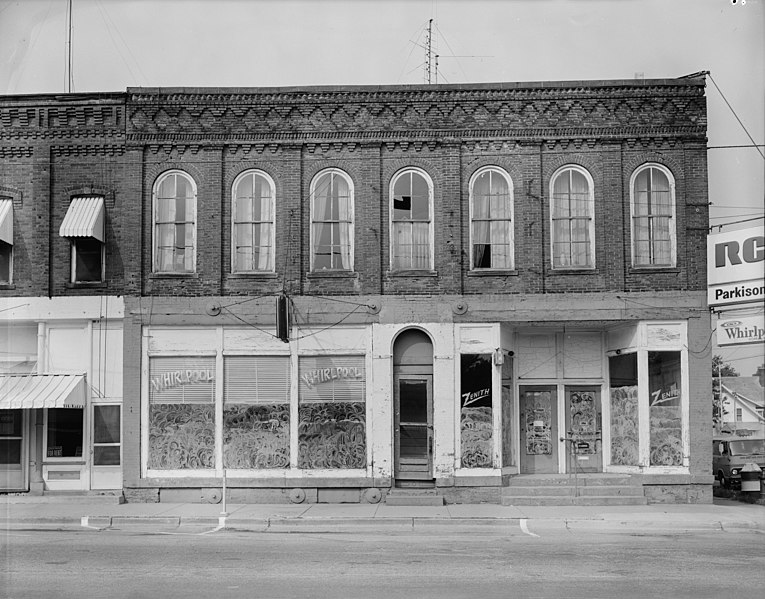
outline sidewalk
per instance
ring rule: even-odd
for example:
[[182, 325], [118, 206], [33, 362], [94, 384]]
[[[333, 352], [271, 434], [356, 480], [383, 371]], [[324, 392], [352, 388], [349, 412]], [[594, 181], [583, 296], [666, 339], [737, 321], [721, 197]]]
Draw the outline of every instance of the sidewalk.
[[546, 531], [564, 531], [672, 533], [715, 530], [729, 532], [748, 532], [765, 533], [765, 507], [719, 499], [708, 505], [657, 504], [638, 506], [506, 506], [491, 504], [456, 504], [441, 506], [390, 506], [383, 504], [231, 504], [226, 506], [227, 514], [222, 514], [222, 504], [117, 503], [117, 498], [90, 497], [62, 498], [0, 495], [0, 529], [123, 529], [137, 527], [165, 530], [189, 527], [212, 530], [221, 528], [258, 532], [344, 532], [382, 530], [392, 532], [437, 531], [456, 528], [496, 534], [517, 531], [533, 536]]

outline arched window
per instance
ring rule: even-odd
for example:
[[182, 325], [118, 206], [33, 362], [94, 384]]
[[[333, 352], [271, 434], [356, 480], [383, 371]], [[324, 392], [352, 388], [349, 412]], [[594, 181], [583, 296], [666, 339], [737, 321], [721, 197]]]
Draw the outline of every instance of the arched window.
[[390, 190], [391, 204], [390, 210], [391, 220], [391, 270], [433, 270], [433, 187], [432, 182], [425, 172], [419, 169], [410, 168], [401, 171], [395, 175], [391, 182]]
[[162, 174], [155, 183], [153, 191], [153, 272], [162, 273], [191, 273], [195, 271], [196, 240], [196, 186], [192, 178], [183, 171], [173, 170]]
[[505, 172], [495, 167], [486, 167], [476, 172], [471, 179], [469, 184], [471, 224], [471, 269], [514, 269], [513, 200], [513, 191], [512, 180]]
[[274, 272], [274, 236], [275, 188], [273, 180], [264, 172], [251, 170], [241, 173], [234, 182], [232, 190], [232, 272], [237, 273]]
[[312, 181], [310, 190], [311, 204], [311, 271], [353, 271], [354, 205], [353, 185], [349, 176], [339, 169], [328, 169], [318, 174]]
[[673, 176], [669, 170], [659, 164], [647, 164], [638, 168], [633, 174], [630, 181], [631, 203], [632, 265], [638, 267], [648, 267], [659, 266], [672, 267], [676, 265], [675, 185]]
[[594, 228], [594, 196], [592, 179], [588, 171], [576, 165], [567, 165], [555, 172], [551, 180], [551, 245], [552, 265], [553, 269], [586, 269], [595, 267]]

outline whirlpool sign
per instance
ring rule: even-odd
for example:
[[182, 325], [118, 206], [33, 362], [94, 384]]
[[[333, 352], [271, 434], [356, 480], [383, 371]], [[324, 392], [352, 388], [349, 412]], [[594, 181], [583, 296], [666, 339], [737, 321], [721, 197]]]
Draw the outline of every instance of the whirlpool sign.
[[717, 326], [717, 342], [718, 346], [736, 345], [760, 343], [765, 342], [765, 316], [761, 315], [757, 316], [752, 316], [724, 319], [719, 319]]
[[765, 227], [756, 227], [717, 234], [708, 236], [707, 249], [708, 293], [708, 305], [715, 306], [754, 303], [762, 304], [765, 299]]

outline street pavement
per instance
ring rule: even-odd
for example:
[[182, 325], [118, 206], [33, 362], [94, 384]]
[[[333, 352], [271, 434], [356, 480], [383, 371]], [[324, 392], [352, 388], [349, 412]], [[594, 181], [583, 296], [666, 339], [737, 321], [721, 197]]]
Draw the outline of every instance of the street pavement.
[[637, 506], [505, 506], [493, 504], [453, 504], [441, 506], [393, 506], [384, 504], [231, 504], [225, 505], [204, 503], [119, 503], [119, 497], [101, 496], [52, 496], [2, 495], [0, 499], [0, 529], [123, 529], [131, 527], [152, 528], [165, 530], [187, 526], [260, 532], [367, 532], [371, 530], [437, 532], [445, 527], [495, 533], [518, 529], [533, 537], [539, 531], [556, 530], [625, 533], [629, 532], [646, 533], [710, 531], [765, 533], [765, 506], [715, 498], [713, 504], [653, 504]]

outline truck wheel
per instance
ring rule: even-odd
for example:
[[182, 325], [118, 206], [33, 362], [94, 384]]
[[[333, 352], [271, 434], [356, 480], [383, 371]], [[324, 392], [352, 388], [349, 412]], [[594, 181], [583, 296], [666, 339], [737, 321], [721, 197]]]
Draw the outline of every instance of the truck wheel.
[[721, 487], [728, 488], [730, 487], [730, 480], [726, 478], [723, 472], [719, 470], [718, 475], [718, 479], [720, 483]]

